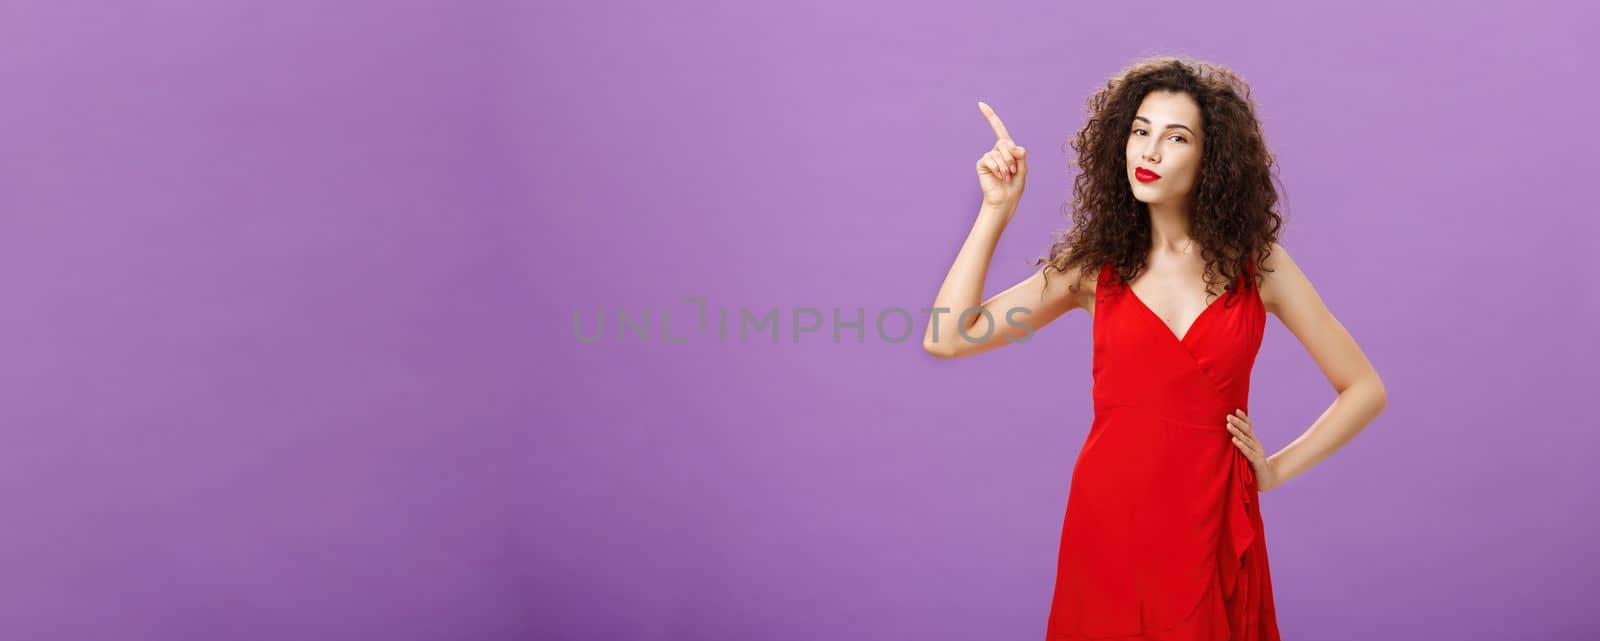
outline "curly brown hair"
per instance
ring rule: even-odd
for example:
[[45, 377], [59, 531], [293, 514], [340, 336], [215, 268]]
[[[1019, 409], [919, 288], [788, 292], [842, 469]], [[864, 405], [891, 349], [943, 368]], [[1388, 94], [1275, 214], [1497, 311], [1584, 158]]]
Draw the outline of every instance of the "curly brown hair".
[[1171, 55], [1140, 59], [1111, 79], [1085, 102], [1090, 118], [1069, 144], [1078, 157], [1071, 164], [1080, 168], [1068, 212], [1074, 225], [1054, 242], [1048, 258], [1037, 258], [1033, 264], [1049, 263], [1048, 271], [1066, 272], [1076, 267], [1082, 277], [1094, 279], [1101, 265], [1112, 262], [1122, 283], [1130, 283], [1146, 268], [1152, 235], [1148, 205], [1136, 199], [1126, 177], [1126, 143], [1136, 112], [1146, 95], [1159, 90], [1186, 93], [1198, 104], [1206, 139], [1193, 195], [1189, 234], [1201, 249], [1206, 264], [1204, 280], [1209, 293], [1218, 273], [1230, 291], [1253, 256], [1259, 262], [1249, 286], [1257, 286], [1266, 258], [1283, 225], [1283, 217], [1275, 209], [1279, 200], [1274, 172], [1275, 156], [1268, 150], [1247, 84], [1235, 73], [1222, 66]]

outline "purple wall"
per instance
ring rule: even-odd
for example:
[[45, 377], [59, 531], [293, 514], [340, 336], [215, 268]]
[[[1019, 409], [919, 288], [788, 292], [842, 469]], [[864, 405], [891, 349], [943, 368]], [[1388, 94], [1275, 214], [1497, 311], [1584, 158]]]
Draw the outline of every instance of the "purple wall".
[[[1386, 379], [1389, 410], [1329, 461], [1263, 497], [1279, 616], [1285, 639], [1555, 639], [1594, 630], [1596, 447], [1597, 216], [1584, 187], [1594, 173], [1592, 9], [1574, 3], [1404, 6], [1360, 5], [892, 4], [381, 2], [30, 2], [0, 4], [0, 163], [0, 491], [8, 520], [0, 535], [0, 639], [1032, 639], [1042, 637], [1069, 474], [1091, 418], [1088, 316], [1075, 311], [1024, 344], [962, 361], [938, 361], [920, 352], [923, 315], [978, 206], [972, 164], [993, 139], [974, 102], [994, 105], [1034, 163], [1027, 196], [989, 271], [990, 294], [1024, 277], [1059, 227], [1070, 184], [1064, 148], [1091, 90], [1139, 55], [1178, 52], [1230, 65], [1251, 81], [1288, 191], [1288, 248]], [[1324, 411], [1334, 394], [1298, 341], [1273, 317], [1253, 378], [1252, 420], [1271, 449], [1287, 444]], [[649, 337], [580, 342], [573, 324], [649, 310]], [[777, 311], [781, 339], [737, 340], [739, 314]], [[834, 342], [833, 310], [852, 322], [860, 309], [867, 325]], [[792, 340], [792, 320], [813, 321], [821, 328]], [[684, 342], [662, 342], [661, 310]], [[718, 341], [718, 312], [727, 312], [733, 335]]]

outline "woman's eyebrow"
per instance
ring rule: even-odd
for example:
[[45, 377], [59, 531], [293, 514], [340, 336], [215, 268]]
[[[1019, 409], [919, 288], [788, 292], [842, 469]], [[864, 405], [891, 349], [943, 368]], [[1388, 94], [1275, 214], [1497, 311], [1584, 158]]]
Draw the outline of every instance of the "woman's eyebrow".
[[[1175, 128], [1181, 128], [1187, 130], [1192, 134], [1198, 135], [1193, 130], [1186, 126], [1181, 124], [1169, 124], [1164, 128], [1168, 129]], [[1135, 116], [1136, 120], [1144, 121], [1146, 124], [1150, 124], [1150, 121], [1142, 116]]]

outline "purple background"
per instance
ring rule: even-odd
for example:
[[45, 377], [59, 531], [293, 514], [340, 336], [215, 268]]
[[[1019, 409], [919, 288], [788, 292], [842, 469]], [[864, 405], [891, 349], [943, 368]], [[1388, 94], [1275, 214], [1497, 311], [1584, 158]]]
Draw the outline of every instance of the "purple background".
[[[1083, 124], [1083, 98], [1138, 55], [1176, 52], [1228, 64], [1250, 80], [1288, 191], [1288, 248], [1385, 378], [1390, 408], [1349, 446], [1263, 499], [1281, 629], [1286, 639], [1561, 639], [1593, 631], [1595, 516], [1596, 221], [1586, 183], [1594, 173], [1592, 10], [1577, 3], [1156, 5], [848, 3], [170, 2], [24, 1], [1, 5], [0, 221], [1, 487], [0, 639], [1034, 639], [1043, 636], [1070, 469], [1091, 420], [1088, 315], [1074, 311], [1025, 344], [954, 362], [920, 352], [923, 316], [978, 207], [972, 163], [994, 140], [974, 103], [990, 102], [1033, 158], [1027, 198], [996, 252], [986, 296], [1023, 278], [1065, 220], [1067, 138]], [[1334, 398], [1313, 361], [1274, 317], [1253, 377], [1252, 420], [1273, 451], [1301, 433]], [[696, 295], [715, 313], [779, 311], [782, 342], [740, 341], [693, 328]], [[651, 309], [651, 339], [577, 341], [573, 322]], [[871, 324], [894, 306], [913, 311], [912, 339], [891, 344]], [[851, 321], [863, 309], [866, 341], [832, 341], [832, 310]], [[820, 311], [821, 329], [791, 341], [791, 312]], [[685, 343], [660, 341], [663, 308]]]

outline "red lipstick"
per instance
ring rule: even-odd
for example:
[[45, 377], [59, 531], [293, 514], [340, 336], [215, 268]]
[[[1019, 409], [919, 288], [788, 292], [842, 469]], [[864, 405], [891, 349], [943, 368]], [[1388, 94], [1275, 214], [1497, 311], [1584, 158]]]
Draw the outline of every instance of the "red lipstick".
[[1139, 181], [1147, 183], [1160, 179], [1160, 175], [1154, 172], [1141, 167], [1136, 167], [1135, 176]]

